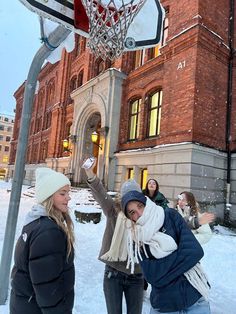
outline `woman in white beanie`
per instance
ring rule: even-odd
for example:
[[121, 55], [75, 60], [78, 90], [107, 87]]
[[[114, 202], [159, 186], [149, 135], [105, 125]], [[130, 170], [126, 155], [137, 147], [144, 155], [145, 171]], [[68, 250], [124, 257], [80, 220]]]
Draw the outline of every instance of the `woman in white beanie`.
[[38, 168], [36, 171], [35, 196], [38, 203], [32, 207], [31, 211], [27, 214], [21, 235], [18, 240], [16, 245], [14, 257], [14, 266], [12, 272], [11, 281], [10, 314], [72, 314], [74, 298], [74, 248], [73, 250], [74, 240], [73, 224], [68, 212], [68, 208], [70, 185], [69, 179], [64, 175], [48, 168]]
[[121, 203], [124, 214], [132, 221], [132, 227], [129, 232], [130, 233], [129, 252], [129, 262], [131, 266], [138, 260], [141, 266], [146, 280], [150, 283], [152, 288], [150, 297], [151, 307], [150, 314], [170, 313], [175, 314], [185, 313], [192, 314], [210, 314], [210, 308], [208, 300], [208, 294], [210, 286], [206, 276], [199, 262], [204, 253], [201, 246], [192, 233], [182, 217], [175, 209], [168, 208], [164, 209], [153, 202], [147, 197], [143, 197], [143, 194], [136, 188], [137, 184], [134, 180], [128, 180], [121, 186]]
[[143, 294], [143, 275], [140, 267], [138, 264], [134, 265], [133, 270], [127, 268], [127, 260], [128, 256], [127, 243], [127, 222], [130, 227], [129, 221], [125, 216], [121, 210], [119, 199], [113, 200], [110, 195], [108, 195], [99, 178], [95, 175], [93, 170], [96, 163], [91, 157], [91, 163], [89, 159], [87, 159], [82, 166], [85, 170], [87, 177], [87, 182], [95, 199], [100, 205], [106, 218], [106, 226], [103, 237], [102, 244], [99, 255], [99, 260], [105, 263], [105, 269], [103, 283], [103, 288], [106, 302], [107, 312], [109, 314], [122, 314], [122, 306], [123, 296], [124, 296], [127, 310], [127, 314], [142, 314]]

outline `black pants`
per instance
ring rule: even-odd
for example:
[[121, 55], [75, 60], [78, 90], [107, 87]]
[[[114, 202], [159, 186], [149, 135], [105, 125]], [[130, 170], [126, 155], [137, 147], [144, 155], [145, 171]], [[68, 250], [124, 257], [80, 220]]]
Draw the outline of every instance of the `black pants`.
[[142, 314], [143, 294], [143, 277], [142, 273], [138, 274], [129, 275], [116, 270], [110, 266], [106, 265], [105, 269], [104, 280], [103, 284], [105, 297], [106, 301], [107, 311], [108, 314], [122, 314], [122, 299], [124, 294], [127, 310], [127, 314]]

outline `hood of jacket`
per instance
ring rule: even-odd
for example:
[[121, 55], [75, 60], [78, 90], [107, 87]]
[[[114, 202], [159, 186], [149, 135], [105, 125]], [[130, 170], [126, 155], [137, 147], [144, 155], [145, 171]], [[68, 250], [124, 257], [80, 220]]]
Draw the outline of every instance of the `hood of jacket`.
[[25, 218], [24, 225], [24, 226], [43, 216], [48, 216], [47, 212], [45, 207], [39, 204], [35, 204], [27, 214]]

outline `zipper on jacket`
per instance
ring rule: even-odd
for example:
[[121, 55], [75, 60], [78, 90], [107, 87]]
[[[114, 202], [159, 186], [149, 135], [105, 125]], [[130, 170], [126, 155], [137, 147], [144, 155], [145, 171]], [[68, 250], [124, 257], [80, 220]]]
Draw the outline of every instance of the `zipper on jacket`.
[[33, 293], [28, 300], [28, 303], [30, 303], [33, 297]]

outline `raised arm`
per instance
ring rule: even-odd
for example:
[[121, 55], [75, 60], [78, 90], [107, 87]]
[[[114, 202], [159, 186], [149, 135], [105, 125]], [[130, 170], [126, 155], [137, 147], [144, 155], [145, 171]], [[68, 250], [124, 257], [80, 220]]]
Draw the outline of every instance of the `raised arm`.
[[114, 215], [115, 210], [114, 203], [113, 199], [108, 195], [101, 181], [96, 175], [94, 172], [94, 170], [96, 163], [96, 159], [95, 161], [90, 168], [86, 168], [82, 166], [87, 176], [87, 183], [89, 187], [90, 188], [94, 198], [101, 207], [103, 211], [106, 216], [113, 215]]

